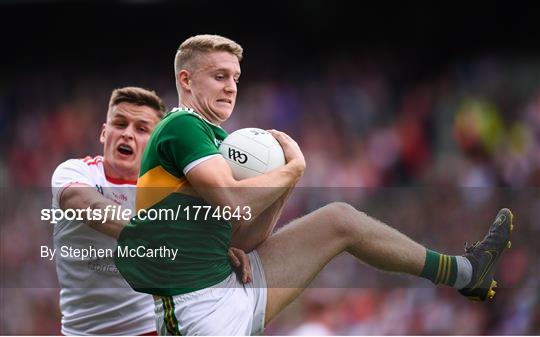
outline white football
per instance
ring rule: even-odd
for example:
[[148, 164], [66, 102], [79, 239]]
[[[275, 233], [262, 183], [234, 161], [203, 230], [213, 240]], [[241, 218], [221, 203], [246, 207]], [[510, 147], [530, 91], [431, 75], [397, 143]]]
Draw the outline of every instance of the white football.
[[239, 180], [248, 178], [263, 174], [280, 167], [285, 164], [285, 159], [283, 151], [278, 141], [268, 132], [264, 130], [256, 128], [244, 128], [231, 133], [222, 143], [219, 148], [220, 152], [231, 167], [234, 177]]

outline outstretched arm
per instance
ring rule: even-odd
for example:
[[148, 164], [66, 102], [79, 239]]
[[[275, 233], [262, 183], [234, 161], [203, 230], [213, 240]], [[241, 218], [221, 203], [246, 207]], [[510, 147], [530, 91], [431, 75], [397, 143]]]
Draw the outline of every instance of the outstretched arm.
[[[114, 206], [118, 207], [119, 205], [102, 195], [93, 188], [87, 185], [77, 184], [66, 188], [62, 193], [60, 200], [60, 205], [62, 209], [87, 209], [88, 207], [92, 210], [97, 209], [105, 210], [109, 206]], [[248, 283], [252, 281], [251, 268], [249, 259], [243, 250], [235, 247], [229, 247], [229, 260], [234, 267], [240, 274], [244, 283]], [[123, 220], [116, 220], [108, 219], [104, 222], [97, 220], [87, 219], [83, 221], [99, 232], [117, 239], [122, 230], [127, 222]]]
[[[61, 195], [59, 202], [62, 209], [86, 209], [90, 208], [90, 210], [98, 209], [105, 210], [107, 206], [114, 206], [119, 207], [119, 205], [113, 201], [105, 197], [93, 188], [87, 185], [77, 184], [65, 188]], [[106, 218], [104, 222], [96, 218], [91, 217], [82, 220], [87, 224], [94, 229], [104, 234], [112, 237], [116, 239], [127, 222], [126, 220], [119, 220], [111, 219], [111, 217]]]

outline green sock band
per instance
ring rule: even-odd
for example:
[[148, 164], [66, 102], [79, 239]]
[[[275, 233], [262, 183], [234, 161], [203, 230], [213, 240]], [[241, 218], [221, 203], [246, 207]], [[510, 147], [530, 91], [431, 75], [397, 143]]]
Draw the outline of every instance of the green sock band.
[[437, 285], [440, 284], [451, 286], [455, 283], [457, 276], [457, 264], [456, 257], [438, 253], [432, 250], [426, 249], [426, 257], [424, 267], [420, 276], [424, 278], [428, 279]]

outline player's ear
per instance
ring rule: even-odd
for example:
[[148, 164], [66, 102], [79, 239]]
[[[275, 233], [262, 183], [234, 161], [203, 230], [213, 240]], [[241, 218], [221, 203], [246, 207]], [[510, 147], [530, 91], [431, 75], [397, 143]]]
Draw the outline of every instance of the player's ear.
[[179, 84], [179, 88], [180, 87], [185, 90], [189, 91], [191, 88], [191, 75], [187, 70], [183, 69], [178, 73], [178, 75], [177, 80]]
[[105, 140], [106, 124], [107, 123], [103, 123], [102, 126], [100, 136], [100, 143], [104, 144]]

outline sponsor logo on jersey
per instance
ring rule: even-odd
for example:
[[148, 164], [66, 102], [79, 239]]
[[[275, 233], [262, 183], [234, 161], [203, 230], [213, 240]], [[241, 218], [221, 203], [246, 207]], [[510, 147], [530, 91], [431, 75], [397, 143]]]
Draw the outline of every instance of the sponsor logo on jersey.
[[114, 196], [114, 201], [115, 201], [120, 204], [123, 204], [127, 202], [128, 201], [128, 197], [123, 193], [119, 193], [112, 192], [113, 198]]
[[93, 271], [100, 273], [106, 273], [119, 274], [119, 272], [117, 268], [112, 259], [113, 258], [105, 257], [91, 257], [88, 262], [87, 264], [87, 268]]

